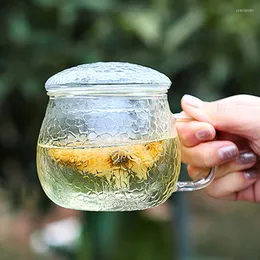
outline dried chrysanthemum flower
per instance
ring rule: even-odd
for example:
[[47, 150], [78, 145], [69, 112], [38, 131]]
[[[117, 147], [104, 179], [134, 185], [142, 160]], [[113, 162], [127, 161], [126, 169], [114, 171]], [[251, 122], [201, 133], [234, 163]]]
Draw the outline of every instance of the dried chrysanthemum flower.
[[158, 161], [164, 150], [163, 145], [163, 141], [155, 141], [153, 142], [133, 145], [95, 148], [68, 148], [70, 147], [62, 148], [51, 148], [49, 151], [51, 158], [62, 165], [68, 167], [76, 168], [80, 174], [92, 174], [98, 176], [105, 176], [108, 181], [113, 180], [116, 184], [120, 186], [124, 185], [128, 186], [129, 182], [129, 177], [133, 175], [140, 179], [146, 179], [150, 168]]

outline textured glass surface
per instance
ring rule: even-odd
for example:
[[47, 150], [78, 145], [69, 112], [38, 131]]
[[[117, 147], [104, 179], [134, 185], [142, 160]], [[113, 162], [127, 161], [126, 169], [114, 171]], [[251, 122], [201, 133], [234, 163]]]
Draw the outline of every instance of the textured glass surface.
[[138, 210], [155, 206], [160, 204], [166, 200], [176, 188], [180, 167], [180, 150], [179, 143], [168, 104], [166, 94], [151, 97], [125, 96], [97, 96], [63, 97], [50, 99], [39, 137], [37, 152], [37, 164], [39, 177], [44, 190], [51, 200], [64, 207], [83, 210], [109, 211]]
[[84, 64], [64, 70], [56, 74], [48, 79], [45, 85], [47, 91], [55, 89], [78, 88], [99, 88], [103, 86], [101, 85], [106, 85], [106, 88], [113, 88], [117, 85], [120, 85], [120, 88], [128, 88], [130, 84], [134, 85], [138, 84], [138, 88], [162, 89], [166, 90], [170, 87], [171, 83], [170, 79], [163, 74], [153, 69], [139, 65], [129, 63], [117, 62], [98, 62], [96, 63]]

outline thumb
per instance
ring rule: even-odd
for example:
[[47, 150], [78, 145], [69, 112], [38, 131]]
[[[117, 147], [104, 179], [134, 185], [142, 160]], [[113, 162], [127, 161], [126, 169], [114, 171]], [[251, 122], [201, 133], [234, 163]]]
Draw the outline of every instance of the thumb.
[[238, 95], [212, 102], [204, 102], [197, 98], [189, 95], [184, 95], [181, 102], [182, 107], [184, 112], [199, 121], [203, 121], [207, 122], [211, 124], [218, 130], [228, 132], [234, 134], [239, 135], [253, 141], [260, 139], [260, 98], [258, 97], [247, 95]]

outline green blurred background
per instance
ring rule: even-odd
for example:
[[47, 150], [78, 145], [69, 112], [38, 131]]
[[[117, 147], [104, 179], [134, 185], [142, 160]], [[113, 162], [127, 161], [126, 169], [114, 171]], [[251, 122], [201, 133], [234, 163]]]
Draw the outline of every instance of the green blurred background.
[[[183, 94], [190, 93], [208, 101], [231, 95], [243, 93], [259, 95], [260, 89], [260, 2], [256, 0], [219, 1], [211, 0], [131, 0], [2, 0], [0, 6], [0, 197], [0, 260], [6, 260], [18, 258], [22, 260], [38, 259], [65, 260], [115, 260], [226, 259], [260, 259], [260, 204], [221, 202], [208, 198], [201, 192], [176, 194], [161, 207], [141, 212], [121, 213], [84, 213], [62, 209], [52, 204], [43, 193], [38, 181], [35, 162], [35, 150], [38, 134], [48, 100], [44, 88], [44, 84], [48, 77], [65, 68], [79, 64], [100, 61], [126, 61], [152, 67], [164, 73], [171, 78], [174, 83], [169, 93], [169, 101], [173, 112], [180, 111], [180, 100]], [[181, 174], [185, 176], [185, 169]]]

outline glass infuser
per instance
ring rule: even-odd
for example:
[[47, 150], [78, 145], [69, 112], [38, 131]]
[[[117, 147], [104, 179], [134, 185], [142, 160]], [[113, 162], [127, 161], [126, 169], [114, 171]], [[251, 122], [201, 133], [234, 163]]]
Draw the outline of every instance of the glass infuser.
[[178, 182], [181, 164], [180, 145], [174, 120], [186, 120], [182, 114], [171, 114], [167, 98], [167, 92], [171, 84], [169, 78], [157, 71], [150, 68], [134, 64], [117, 62], [99, 62], [73, 67], [60, 72], [49, 78], [45, 85], [48, 94], [50, 98], [40, 132], [37, 147], [37, 166], [39, 179], [46, 194], [55, 203], [66, 208], [81, 210], [100, 211], [120, 211], [141, 210], [159, 205], [168, 199], [174, 191], [191, 191], [201, 189], [210, 184], [214, 177], [214, 167], [210, 172], [207, 177], [195, 182]]

